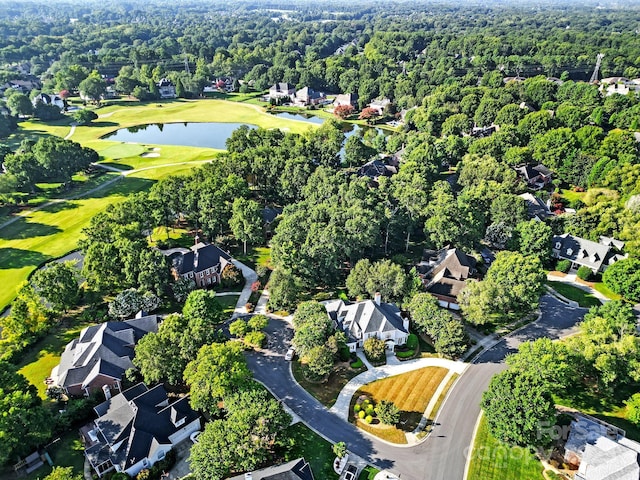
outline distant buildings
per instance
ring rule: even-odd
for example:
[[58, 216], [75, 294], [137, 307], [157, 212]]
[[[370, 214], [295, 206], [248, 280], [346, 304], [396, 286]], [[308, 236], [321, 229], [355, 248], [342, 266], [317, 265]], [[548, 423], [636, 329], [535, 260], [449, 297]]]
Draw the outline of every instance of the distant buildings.
[[172, 82], [172, 81], [166, 78], [162, 78], [157, 85], [159, 94], [161, 99], [169, 99], [177, 97], [175, 85]]

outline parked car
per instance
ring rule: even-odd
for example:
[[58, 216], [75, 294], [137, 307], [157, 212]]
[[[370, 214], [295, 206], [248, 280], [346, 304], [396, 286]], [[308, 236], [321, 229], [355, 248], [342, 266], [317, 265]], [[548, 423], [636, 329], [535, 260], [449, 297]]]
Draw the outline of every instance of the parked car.
[[292, 347], [290, 347], [286, 353], [285, 356], [285, 360], [288, 361], [292, 361], [295, 355], [295, 349]]
[[347, 467], [347, 469], [345, 473], [344, 480], [355, 480], [356, 478], [357, 471], [357, 467], [352, 464]]

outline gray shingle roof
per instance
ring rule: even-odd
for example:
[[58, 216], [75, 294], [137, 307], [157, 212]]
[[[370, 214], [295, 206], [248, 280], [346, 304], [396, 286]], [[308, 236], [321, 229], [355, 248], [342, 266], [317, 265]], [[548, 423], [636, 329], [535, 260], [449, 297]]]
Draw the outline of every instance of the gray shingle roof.
[[126, 370], [132, 367], [131, 359], [134, 355], [134, 344], [148, 332], [156, 332], [158, 320], [156, 314], [145, 317], [119, 322], [109, 322], [85, 328], [81, 333], [79, 339], [75, 339], [67, 345], [62, 355], [57, 371], [56, 381], [59, 386], [66, 387], [77, 385], [87, 386], [96, 375], [103, 374], [120, 380]]
[[605, 260], [610, 252], [610, 247], [606, 245], [570, 235], [571, 234], [564, 234], [562, 235], [554, 236], [552, 242], [552, 247], [556, 255], [560, 258], [566, 259], [597, 271], [601, 269]]
[[[138, 384], [94, 408], [99, 417], [95, 422], [100, 432], [99, 443], [84, 451], [94, 466], [109, 460], [115, 465], [119, 465], [123, 471], [145, 458], [152, 458], [158, 447], [171, 444], [169, 437], [181, 428], [199, 418], [199, 414], [191, 409], [187, 397], [183, 397], [171, 404], [163, 385], [158, 385], [149, 390], [144, 384]], [[186, 420], [180, 426], [176, 426], [175, 422], [181, 419]]]
[[302, 457], [284, 464], [270, 467], [252, 472], [250, 477], [246, 477], [245, 474], [240, 475], [229, 478], [228, 480], [244, 480], [248, 478], [252, 480], [314, 480], [313, 474], [310, 466]]
[[379, 305], [371, 299], [350, 304], [339, 301], [328, 302], [324, 303], [326, 309], [330, 317], [337, 322], [349, 337], [356, 340], [361, 339], [368, 333], [381, 332], [387, 332], [397, 330], [408, 333], [403, 324], [399, 309], [394, 304], [382, 303]]

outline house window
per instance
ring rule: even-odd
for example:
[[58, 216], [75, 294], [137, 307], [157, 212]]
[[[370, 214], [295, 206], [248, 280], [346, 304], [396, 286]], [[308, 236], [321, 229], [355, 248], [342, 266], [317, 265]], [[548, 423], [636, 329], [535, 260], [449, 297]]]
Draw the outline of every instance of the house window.
[[560, 242], [556, 242], [555, 247], [558, 250], [562, 249], [561, 248], [561, 244]]
[[161, 450], [158, 454], [158, 460], [162, 460], [165, 456], [165, 454], [166, 454], [164, 450]]
[[203, 278], [204, 276], [204, 272], [200, 272], [200, 278]]

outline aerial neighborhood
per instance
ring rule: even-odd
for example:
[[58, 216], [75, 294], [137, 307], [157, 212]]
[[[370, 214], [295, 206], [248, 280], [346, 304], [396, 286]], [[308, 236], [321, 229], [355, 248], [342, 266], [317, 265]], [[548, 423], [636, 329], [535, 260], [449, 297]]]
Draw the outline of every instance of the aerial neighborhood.
[[504, 2], [355, 2], [239, 0], [230, 6], [197, 0], [132, 2], [0, 1], [0, 411], [0, 478], [35, 480], [640, 480], [640, 41], [640, 2]]

